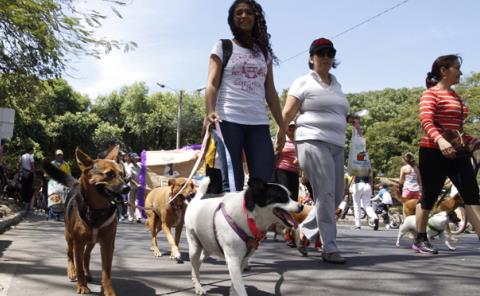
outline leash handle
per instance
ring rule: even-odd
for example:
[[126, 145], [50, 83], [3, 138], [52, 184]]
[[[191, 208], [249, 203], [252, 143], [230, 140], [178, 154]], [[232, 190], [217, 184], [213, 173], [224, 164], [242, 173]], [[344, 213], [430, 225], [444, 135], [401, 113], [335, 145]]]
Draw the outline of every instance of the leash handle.
[[228, 175], [229, 186], [230, 192], [235, 192], [238, 190], [236, 190], [234, 174], [233, 166], [230, 154], [224, 140], [219, 123], [218, 121], [215, 121], [215, 132], [224, 145], [226, 158], [227, 165]]

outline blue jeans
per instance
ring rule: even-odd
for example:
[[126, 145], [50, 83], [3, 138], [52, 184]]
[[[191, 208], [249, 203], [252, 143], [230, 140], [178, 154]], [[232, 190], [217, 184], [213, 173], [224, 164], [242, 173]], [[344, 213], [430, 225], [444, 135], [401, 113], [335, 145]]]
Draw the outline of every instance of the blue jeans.
[[[243, 158], [241, 153], [245, 152], [246, 159], [250, 177], [258, 177], [266, 182], [270, 182], [272, 178], [274, 170], [274, 156], [273, 145], [270, 136], [268, 125], [245, 125], [222, 121], [220, 127], [224, 138], [225, 144], [230, 154], [232, 162], [235, 181], [235, 187], [237, 191], [243, 190], [244, 182]], [[229, 191], [228, 172], [226, 160], [224, 153], [219, 153], [219, 157], [221, 162], [222, 180], [224, 191]], [[217, 149], [219, 148], [217, 143]]]

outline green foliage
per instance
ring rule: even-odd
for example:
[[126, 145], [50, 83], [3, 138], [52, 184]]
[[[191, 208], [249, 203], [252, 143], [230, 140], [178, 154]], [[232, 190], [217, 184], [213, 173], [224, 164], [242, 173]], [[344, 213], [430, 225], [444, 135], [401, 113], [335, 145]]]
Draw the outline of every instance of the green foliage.
[[[78, 147], [93, 156], [105, 149], [106, 143], [114, 140], [122, 144], [122, 150], [140, 152], [144, 149], [149, 150], [174, 149], [176, 145], [177, 110], [180, 93], [167, 92], [150, 94], [145, 84], [141, 82], [126, 86], [105, 96], [98, 97], [92, 106], [88, 99], [74, 91], [63, 79], [52, 79], [28, 86], [29, 91], [16, 94], [1, 91], [1, 86], [13, 82], [0, 76], [0, 94], [7, 94], [0, 98], [0, 104], [15, 108], [16, 114], [14, 137], [7, 145], [7, 161], [14, 166], [19, 155], [28, 145], [34, 145], [36, 157], [52, 156], [54, 149], [63, 149], [66, 160], [73, 161], [75, 148]], [[368, 116], [362, 119], [362, 126], [367, 143], [367, 147], [375, 173], [397, 178], [401, 165], [401, 155], [407, 150], [417, 155], [419, 139], [424, 135], [419, 126], [418, 111], [418, 102], [423, 88], [403, 88], [365, 92], [347, 95], [353, 112], [366, 108], [370, 111]], [[202, 127], [204, 112], [204, 98], [198, 93], [183, 93], [181, 132], [181, 146], [200, 143], [202, 136]], [[470, 108], [470, 116], [465, 128], [473, 135], [480, 135], [480, 129], [478, 117], [480, 113], [480, 73], [475, 73], [464, 79], [457, 89]], [[351, 133], [351, 126], [347, 131], [346, 152], [347, 156]], [[275, 122], [271, 119], [271, 131], [273, 136], [276, 130]], [[280, 97], [283, 106], [286, 96], [285, 89]]]
[[[137, 45], [132, 42], [125, 42], [95, 37], [94, 32], [102, 26], [102, 22], [107, 16], [96, 11], [82, 11], [77, 9], [74, 0], [18, 0], [16, 1], [0, 1], [0, 74], [10, 74], [28, 77], [32, 76], [43, 79], [59, 77], [65, 69], [70, 56], [89, 55], [97, 57], [104, 52], [108, 52], [113, 48], [123, 48], [127, 50]], [[116, 5], [125, 5], [125, 1], [115, 0], [102, 0]]]
[[[389, 176], [397, 176], [401, 165], [401, 156], [403, 152], [410, 151], [415, 154], [418, 150], [418, 144], [422, 133], [419, 126], [418, 115], [418, 100], [423, 89], [419, 88], [408, 89], [404, 88], [398, 90], [388, 89], [351, 94], [347, 96], [351, 105], [351, 113], [365, 109], [369, 110], [369, 116], [360, 119], [364, 135], [367, 141], [367, 150], [372, 162], [372, 166], [377, 173]], [[346, 155], [348, 155], [348, 150], [351, 134], [351, 127], [347, 132]]]

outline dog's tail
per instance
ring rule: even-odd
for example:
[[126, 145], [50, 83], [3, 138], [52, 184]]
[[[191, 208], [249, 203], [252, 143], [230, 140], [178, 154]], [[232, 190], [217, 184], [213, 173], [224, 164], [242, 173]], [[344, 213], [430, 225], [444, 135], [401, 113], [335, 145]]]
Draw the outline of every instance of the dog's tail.
[[393, 188], [389, 191], [393, 194], [390, 195], [392, 196], [399, 202], [403, 205], [408, 199], [409, 198], [402, 197], [399, 188], [396, 186], [392, 186]]
[[198, 188], [195, 196], [194, 199], [198, 197], [196, 196], [203, 196], [207, 193], [208, 187], [210, 183], [210, 178], [208, 177], [206, 177], [202, 179]]
[[47, 173], [49, 177], [67, 187], [71, 187], [78, 182], [78, 180], [59, 169], [55, 166], [49, 161], [48, 160], [44, 160], [43, 164], [43, 168], [46, 173]]

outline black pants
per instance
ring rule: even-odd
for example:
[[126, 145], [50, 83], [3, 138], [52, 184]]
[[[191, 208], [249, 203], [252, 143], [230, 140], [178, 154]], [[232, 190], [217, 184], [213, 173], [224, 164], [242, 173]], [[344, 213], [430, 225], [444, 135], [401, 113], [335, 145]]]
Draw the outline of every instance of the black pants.
[[290, 190], [292, 200], [296, 201], [298, 200], [299, 184], [299, 174], [293, 172], [280, 169], [276, 168], [274, 172], [274, 182], [277, 183], [284, 185], [286, 188]]
[[30, 203], [31, 200], [34, 192], [33, 186], [34, 176], [32, 172], [28, 173], [29, 174], [22, 172], [21, 183], [22, 186], [21, 191], [21, 195], [22, 201], [26, 203]]
[[453, 159], [448, 159], [444, 157], [440, 150], [436, 149], [421, 147], [419, 151], [419, 167], [422, 183], [422, 197], [420, 201], [423, 210], [431, 210], [437, 200], [447, 176], [457, 188], [466, 205], [480, 205], [479, 190], [474, 171], [470, 158], [466, 157]]

